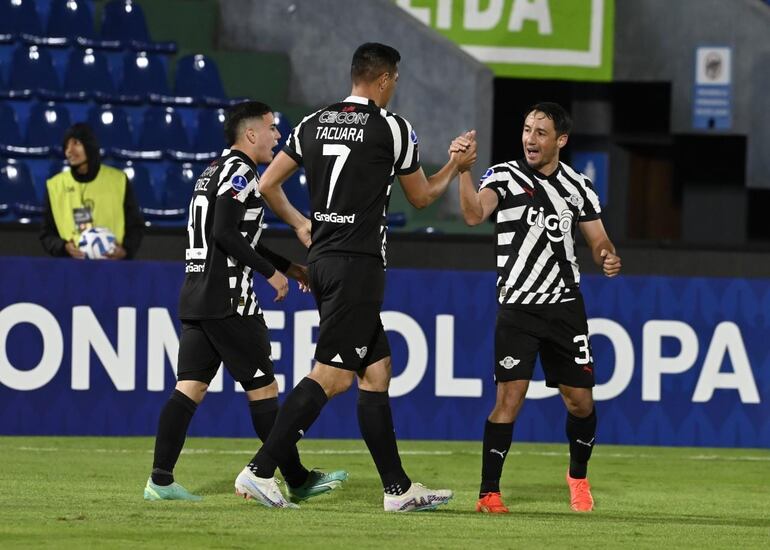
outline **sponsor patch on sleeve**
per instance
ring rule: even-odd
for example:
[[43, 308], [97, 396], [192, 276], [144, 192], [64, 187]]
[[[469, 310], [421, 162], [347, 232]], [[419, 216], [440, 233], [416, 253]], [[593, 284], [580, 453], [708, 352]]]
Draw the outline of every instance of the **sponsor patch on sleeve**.
[[413, 144], [417, 145], [419, 142], [417, 135], [414, 129], [412, 129], [410, 134], [410, 138], [413, 143]]
[[248, 184], [248, 180], [242, 175], [234, 175], [231, 180], [230, 183], [234, 190], [239, 192], [245, 189]]

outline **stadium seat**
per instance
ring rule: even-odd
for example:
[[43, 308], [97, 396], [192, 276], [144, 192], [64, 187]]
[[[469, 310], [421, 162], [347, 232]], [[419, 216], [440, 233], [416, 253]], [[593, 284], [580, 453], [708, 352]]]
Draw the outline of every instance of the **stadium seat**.
[[64, 90], [79, 99], [93, 98], [101, 102], [110, 102], [116, 100], [115, 85], [105, 55], [100, 51], [90, 48], [84, 50], [73, 49], [69, 56], [65, 77]]
[[182, 216], [186, 215], [192, 195], [194, 185], [198, 177], [204, 169], [205, 165], [186, 163], [172, 163], [167, 170], [164, 193], [164, 207], [170, 210], [177, 210], [182, 212]]
[[197, 131], [194, 138], [192, 150], [196, 152], [199, 156], [199, 160], [203, 160], [203, 155], [208, 160], [212, 160], [218, 157], [226, 146], [224, 138], [224, 126], [225, 114], [223, 109], [199, 109], [197, 119]]
[[8, 82], [9, 97], [29, 97], [34, 94], [45, 99], [62, 99], [60, 82], [53, 65], [51, 55], [49, 51], [36, 45], [19, 45], [13, 53]]
[[71, 40], [84, 39], [94, 39], [95, 35], [93, 12], [91, 3], [84, 0], [51, 0], [47, 26], [47, 35], [51, 37], [65, 37]]
[[289, 119], [282, 113], [277, 111], [273, 113], [276, 126], [281, 135], [276, 146], [272, 149], [275, 156], [284, 148], [286, 140], [293, 129], [293, 125]]
[[152, 184], [149, 172], [145, 166], [136, 163], [132, 161], [127, 161], [121, 168], [126, 175], [129, 182], [132, 186], [133, 190], [141, 211], [146, 215], [151, 217], [156, 214], [160, 214], [162, 210], [162, 204]]
[[176, 75], [174, 92], [176, 96], [185, 97], [193, 97], [199, 102], [207, 105], [218, 106], [229, 105], [216, 63], [212, 59], [200, 54], [192, 54], [179, 59], [176, 65]]
[[138, 149], [144, 151], [174, 151], [185, 152], [190, 150], [189, 141], [180, 116], [172, 107], [152, 106], [145, 111], [142, 132], [138, 144]]
[[146, 100], [161, 101], [170, 96], [165, 65], [160, 56], [143, 51], [137, 52], [125, 52], [123, 66], [123, 78], [119, 93], [121, 101], [138, 103]]
[[152, 42], [149, 35], [144, 14], [141, 6], [131, 0], [111, 0], [104, 7], [101, 29], [101, 38], [108, 41], [119, 41], [125, 46], [129, 46], [138, 50], [167, 53], [176, 53], [176, 42]]
[[19, 146], [23, 143], [15, 111], [12, 107], [5, 103], [0, 103], [0, 150], [5, 154], [9, 153], [8, 146]]
[[40, 37], [44, 36], [43, 28], [34, 0], [0, 0], [0, 34], [5, 34], [28, 37]]
[[37, 196], [33, 182], [28, 168], [24, 163], [10, 158], [0, 169], [0, 186], [6, 189], [7, 196], [13, 206], [14, 213], [20, 222], [29, 222], [40, 217], [43, 211], [43, 206]]
[[64, 106], [50, 102], [46, 103], [38, 103], [32, 106], [27, 126], [26, 145], [29, 147], [46, 148], [50, 151], [55, 151], [62, 153], [61, 149], [62, 139], [66, 131], [71, 125], [69, 112]]
[[131, 127], [125, 112], [121, 108], [108, 105], [95, 106], [90, 109], [88, 117], [88, 122], [96, 134], [102, 149], [111, 151], [117, 149], [134, 150], [134, 144]]

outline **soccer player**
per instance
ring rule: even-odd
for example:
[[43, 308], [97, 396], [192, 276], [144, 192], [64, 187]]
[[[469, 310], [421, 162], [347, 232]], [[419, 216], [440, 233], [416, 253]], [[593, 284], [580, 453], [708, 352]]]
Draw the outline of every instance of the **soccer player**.
[[599, 200], [589, 179], [558, 159], [560, 150], [566, 145], [571, 127], [570, 115], [558, 104], [545, 102], [532, 106], [525, 117], [522, 136], [525, 158], [495, 165], [485, 171], [478, 193], [469, 174], [460, 175], [461, 208], [467, 225], [478, 225], [496, 212], [498, 310], [495, 333], [495, 379], [497, 386], [496, 404], [485, 425], [483, 444], [482, 477], [477, 512], [506, 513], [499, 486], [504, 461], [511, 444], [514, 422], [524, 400], [539, 352], [548, 387], [558, 387], [567, 409], [566, 430], [570, 452], [570, 462], [566, 477], [570, 492], [571, 508], [579, 513], [593, 510], [593, 501], [587, 476], [587, 465], [594, 445], [597, 420], [593, 402], [594, 370], [584, 304], [579, 288], [580, 275], [575, 254], [575, 233], [578, 226], [591, 249], [594, 260], [609, 278], [620, 273], [621, 263], [601, 221]]
[[403, 512], [432, 509], [451, 500], [452, 491], [429, 489], [409, 479], [399, 458], [388, 393], [391, 371], [390, 349], [380, 317], [384, 288], [386, 216], [392, 181], [397, 176], [409, 202], [419, 208], [430, 204], [443, 193], [458, 172], [467, 171], [477, 158], [474, 133], [453, 140], [450, 161], [434, 175], [427, 178], [420, 166], [417, 135], [406, 119], [384, 110], [397, 86], [399, 53], [390, 46], [368, 42], [357, 49], [351, 62], [352, 91], [349, 97], [308, 116], [291, 132], [285, 148], [263, 174], [261, 191], [271, 208], [297, 231], [299, 238], [308, 244], [311, 232], [307, 219], [291, 206], [280, 186], [302, 164], [306, 170], [312, 210], [312, 243], [308, 258], [311, 287], [320, 312], [320, 329], [312, 372], [287, 396], [268, 440], [235, 480], [236, 491], [250, 495], [267, 506], [281, 506], [284, 499], [273, 478], [276, 467], [285, 465], [296, 443], [314, 422], [329, 399], [347, 390], [357, 378], [359, 390], [357, 414], [362, 435], [372, 456], [384, 488], [384, 510]]
[[[278, 387], [274, 377], [267, 328], [252, 285], [254, 272], [264, 277], [276, 292], [275, 301], [283, 301], [289, 289], [287, 276], [297, 280], [302, 290], [308, 291], [307, 269], [272, 252], [259, 242], [265, 206], [260, 195], [256, 163], [269, 163], [279, 135], [270, 106], [251, 100], [234, 106], [226, 114], [224, 129], [229, 148], [202, 173], [195, 184], [189, 211], [185, 280], [180, 293], [179, 314], [182, 323], [176, 388], [161, 412], [156, 439], [152, 474], [145, 487], [144, 498], [148, 500], [201, 500], [174, 481], [173, 470], [181, 452], [190, 421], [222, 362], [246, 392], [253, 426], [260, 439], [266, 440], [278, 412]], [[348, 476], [343, 470], [325, 474], [304, 469], [295, 446], [287, 450], [287, 459], [281, 466], [292, 500], [302, 500], [335, 488]]]

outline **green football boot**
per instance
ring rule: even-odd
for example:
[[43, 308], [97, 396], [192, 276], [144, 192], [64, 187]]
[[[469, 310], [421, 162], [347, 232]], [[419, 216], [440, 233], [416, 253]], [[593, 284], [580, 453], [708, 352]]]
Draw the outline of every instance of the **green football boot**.
[[316, 470], [311, 470], [305, 483], [298, 487], [288, 487], [289, 498], [291, 502], [296, 503], [331, 491], [339, 487], [348, 477], [348, 473], [343, 470], [339, 470], [326, 473]]
[[151, 478], [148, 480], [144, 490], [144, 499], [149, 501], [164, 500], [177, 500], [198, 501], [203, 500], [201, 496], [192, 494], [181, 485], [175, 482], [167, 486], [163, 486], [153, 483]]

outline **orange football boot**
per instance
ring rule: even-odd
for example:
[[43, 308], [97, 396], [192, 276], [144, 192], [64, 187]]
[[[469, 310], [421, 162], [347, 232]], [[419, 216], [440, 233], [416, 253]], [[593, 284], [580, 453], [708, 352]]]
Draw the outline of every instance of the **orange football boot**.
[[577, 512], [589, 512], [593, 510], [594, 502], [591, 492], [591, 488], [588, 479], [577, 479], [570, 477], [568, 469], [566, 478], [570, 491], [570, 505], [571, 509]]
[[477, 512], [486, 513], [501, 514], [508, 513], [509, 509], [503, 503], [500, 492], [489, 492], [477, 501], [476, 510]]

